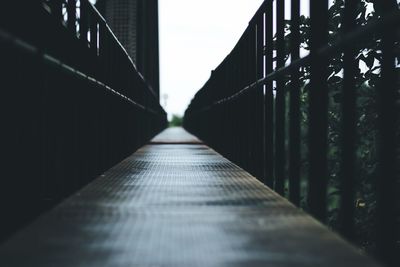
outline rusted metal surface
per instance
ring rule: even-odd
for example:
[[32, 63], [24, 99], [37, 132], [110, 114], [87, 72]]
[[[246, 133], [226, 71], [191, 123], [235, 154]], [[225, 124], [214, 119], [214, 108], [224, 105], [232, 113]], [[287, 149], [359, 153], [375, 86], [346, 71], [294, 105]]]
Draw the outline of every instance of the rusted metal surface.
[[[0, 247], [0, 266], [97, 266], [264, 266], [378, 266], [336, 235], [265, 186], [246, 172], [203, 144], [151, 144], [144, 147], [81, 190], [12, 238]], [[184, 131], [176, 129], [177, 134]], [[157, 138], [164, 139], [163, 134]]]

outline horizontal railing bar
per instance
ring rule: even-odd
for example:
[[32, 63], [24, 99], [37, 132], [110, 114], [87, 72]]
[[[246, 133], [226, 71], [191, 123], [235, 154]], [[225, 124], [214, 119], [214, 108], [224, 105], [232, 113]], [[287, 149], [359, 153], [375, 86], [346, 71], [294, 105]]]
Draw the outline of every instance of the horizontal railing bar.
[[130, 103], [136, 107], [143, 110], [158, 115], [162, 114], [154, 110], [136, 102], [128, 97], [118, 92], [110, 87], [90, 76], [68, 65], [63, 63], [59, 60], [45, 53], [41, 53], [39, 49], [32, 45], [16, 37], [14, 37], [10, 34], [0, 29], [0, 40], [5, 43], [8, 43], [21, 50], [35, 56], [40, 55], [44, 62], [51, 66], [55, 66], [60, 68], [67, 73], [85, 80], [108, 91], [114, 95]]
[[105, 19], [97, 9], [90, 1], [86, 0], [85, 0], [90, 6], [92, 12], [95, 12], [95, 15], [100, 19], [99, 23], [101, 22], [105, 27], [111, 35], [114, 40], [118, 45], [121, 49], [131, 64], [139, 75], [141, 79], [145, 82], [149, 89], [149, 90], [156, 99], [158, 99], [158, 97], [154, 91], [150, 84], [148, 84], [144, 77], [137, 68], [135, 64], [130, 56], [124, 47], [118, 39], [112, 30], [107, 23]]
[[[329, 57], [341, 51], [343, 47], [358, 39], [374, 33], [379, 29], [390, 26], [395, 25], [400, 22], [400, 14], [397, 10], [384, 18], [372, 22], [365, 25], [350, 33], [344, 34], [342, 38], [335, 42], [331, 45], [327, 45], [316, 52], [316, 56]], [[232, 101], [246, 93], [260, 86], [265, 85], [269, 81], [273, 80], [279, 77], [290, 73], [293, 69], [303, 67], [310, 64], [311, 57], [309, 53], [308, 55], [292, 62], [288, 65], [280, 68], [268, 74], [263, 78], [247, 86], [231, 96], [216, 101], [205, 107], [198, 109], [196, 113], [205, 111], [210, 109], [214, 106], [224, 104]]]
[[[114, 41], [120, 48], [132, 66], [138, 74], [140, 78], [147, 86], [149, 90], [156, 100], [158, 97], [154, 91], [151, 85], [147, 83], [146, 79], [144, 77], [137, 68], [135, 64], [130, 56], [124, 47], [118, 39], [112, 30], [107, 23], [105, 19], [97, 9], [90, 1], [86, 0], [84, 0], [89, 6], [90, 7], [89, 12], [93, 12], [96, 17], [97, 15], [98, 21], [96, 22], [103, 25], [107, 30], [109, 34], [110, 34]], [[49, 8], [47, 3], [43, 3], [44, 9], [51, 14], [52, 10]]]

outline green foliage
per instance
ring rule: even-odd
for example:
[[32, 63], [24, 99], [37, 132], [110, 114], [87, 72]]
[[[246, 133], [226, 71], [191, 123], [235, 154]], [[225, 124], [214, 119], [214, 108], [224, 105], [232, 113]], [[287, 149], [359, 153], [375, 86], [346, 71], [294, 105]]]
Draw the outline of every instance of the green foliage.
[[[375, 246], [374, 220], [376, 205], [375, 185], [377, 161], [376, 127], [377, 123], [376, 91], [380, 76], [380, 63], [382, 59], [382, 53], [380, 49], [380, 39], [376, 36], [360, 39], [353, 44], [357, 50], [355, 60], [358, 67], [355, 76], [357, 100], [356, 106], [357, 110], [356, 121], [357, 132], [356, 169], [355, 179], [357, 184], [355, 195], [355, 237], [353, 241], [368, 252], [373, 254]], [[340, 201], [340, 190], [341, 141], [342, 113], [341, 108], [343, 85], [343, 54], [339, 53], [331, 58], [327, 67], [328, 73], [329, 106], [328, 117], [328, 170], [329, 174], [328, 181], [328, 225], [337, 230]], [[301, 174], [301, 191], [302, 197], [301, 206], [307, 211], [307, 205], [308, 145], [308, 93], [310, 89], [310, 74], [309, 67], [302, 67], [300, 80], [301, 84], [301, 159], [302, 163]], [[344, 0], [335, 0], [329, 11], [329, 42], [333, 42], [339, 38], [342, 25], [344, 4]], [[360, 26], [379, 17], [375, 11], [376, 5], [371, 0], [362, 0], [359, 5], [356, 24]], [[301, 47], [309, 51], [310, 31], [310, 19], [302, 16], [300, 22]], [[290, 29], [290, 21], [286, 21], [286, 51], [289, 51]], [[290, 91], [290, 85], [288, 81], [286, 90]], [[289, 52], [285, 58], [289, 60]], [[400, 51], [399, 43], [396, 48]]]
[[183, 125], [183, 118], [181, 116], [174, 114], [170, 122], [169, 123], [169, 127], [178, 127]]

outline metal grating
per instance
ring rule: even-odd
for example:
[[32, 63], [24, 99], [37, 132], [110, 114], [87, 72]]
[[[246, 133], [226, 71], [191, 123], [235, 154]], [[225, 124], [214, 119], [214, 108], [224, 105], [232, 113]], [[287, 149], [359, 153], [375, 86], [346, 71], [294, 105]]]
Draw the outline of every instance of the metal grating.
[[183, 129], [180, 127], [171, 127], [154, 137], [151, 141], [152, 144], [201, 144], [202, 142], [196, 137], [187, 132]]
[[323, 226], [262, 184], [256, 179], [203, 144], [150, 144], [142, 148], [32, 224], [0, 247], [0, 266], [7, 266], [163, 266], [350, 266], [378, 266], [368, 258], [359, 254], [356, 250]]

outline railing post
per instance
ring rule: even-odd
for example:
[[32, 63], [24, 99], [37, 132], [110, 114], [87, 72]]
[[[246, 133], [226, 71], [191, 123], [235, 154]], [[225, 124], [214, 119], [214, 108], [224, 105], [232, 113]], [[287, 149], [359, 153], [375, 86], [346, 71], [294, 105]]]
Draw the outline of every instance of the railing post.
[[81, 0], [80, 3], [80, 12], [79, 29], [79, 33], [80, 39], [85, 41], [86, 43], [87, 41], [88, 36], [89, 22], [88, 5], [87, 0]]
[[[244, 95], [245, 100], [246, 118], [246, 130], [245, 137], [246, 135], [245, 149], [246, 153], [245, 160], [248, 171], [253, 174], [253, 157], [251, 148], [252, 140], [253, 136], [252, 135], [253, 130], [252, 127], [252, 120], [254, 120], [252, 112], [252, 108], [254, 104], [250, 101], [252, 100], [250, 91]], [[253, 56], [250, 52], [249, 46], [250, 44], [250, 40], [251, 31], [247, 30], [245, 33], [247, 39], [243, 42], [244, 44], [242, 57], [244, 58], [244, 63], [243, 67], [244, 73], [244, 84], [248, 84], [250, 78], [249, 78], [252, 74], [251, 70], [253, 66], [252, 67], [250, 59]]]
[[[292, 203], [299, 206], [300, 202], [300, 102], [299, 98], [300, 94], [300, 75], [299, 68], [296, 68], [291, 71], [290, 106], [289, 117], [289, 198]], [[291, 62], [299, 59], [300, 45], [300, 31], [299, 27], [300, 23], [300, 0], [291, 0], [291, 33], [290, 46]]]
[[[271, 80], [266, 82], [265, 105], [265, 160], [265, 184], [271, 188], [273, 187], [274, 177], [274, 134], [274, 125], [273, 121], [274, 113], [274, 107], [273, 84]], [[265, 46], [266, 68], [266, 75], [272, 73], [273, 69], [273, 1], [267, 1], [266, 7], [265, 24], [266, 48]]]
[[51, 13], [58, 19], [56, 20], [62, 21], [63, 19], [62, 8], [63, 10], [63, 0], [52, 0], [50, 3], [51, 9]]
[[[379, 174], [377, 178], [377, 238], [378, 257], [389, 266], [398, 266], [400, 259], [396, 242], [399, 234], [398, 219], [399, 212], [398, 192], [398, 186], [399, 176], [396, 167], [396, 163], [398, 142], [396, 135], [398, 128], [398, 107], [396, 107], [396, 99], [398, 99], [398, 87], [395, 86], [398, 82], [398, 75], [396, 75], [395, 60], [395, 52], [396, 30], [386, 27], [383, 31], [381, 47], [383, 55], [381, 65], [381, 80], [378, 89], [378, 126], [379, 134], [378, 162]], [[392, 12], [399, 12], [396, 1], [385, 0], [379, 2], [378, 8], [382, 9], [382, 16], [388, 15]]]
[[[355, 85], [355, 76], [358, 65], [357, 61], [355, 59], [355, 48], [351, 46], [347, 46], [344, 50], [344, 80], [343, 91], [342, 112], [343, 116], [342, 123], [342, 155], [340, 179], [341, 183], [341, 197], [339, 218], [340, 224], [339, 228], [342, 235], [351, 240], [354, 235], [354, 209], [355, 205], [354, 200], [354, 193], [355, 188], [354, 184], [355, 176], [355, 140], [356, 136], [355, 119], [356, 113], [355, 106], [356, 102]], [[357, 14], [357, 1], [345, 1], [344, 20], [344, 33], [349, 33], [355, 28], [355, 21]]]
[[[275, 123], [276, 127], [275, 132], [275, 184], [274, 188], [276, 192], [282, 195], [284, 194], [285, 168], [285, 78], [281, 76], [277, 78], [276, 96], [275, 119]], [[276, 20], [277, 30], [276, 36], [277, 36], [276, 46], [277, 54], [277, 62], [276, 69], [284, 67], [285, 61], [285, 42], [284, 38], [285, 24], [284, 18], [285, 2], [284, 0], [280, 0], [276, 2], [277, 6], [277, 16]]]
[[311, 214], [321, 221], [325, 221], [326, 217], [327, 170], [327, 112], [328, 106], [327, 77], [327, 60], [326, 56], [317, 56], [317, 51], [327, 44], [328, 36], [328, 0], [310, 0], [311, 36], [311, 52], [310, 50], [311, 62], [310, 66], [311, 72], [311, 86], [309, 94], [310, 99], [309, 108], [309, 162], [310, 166], [308, 188], [309, 186], [308, 200], [309, 210]]
[[67, 0], [67, 28], [74, 34], [76, 34], [76, 23], [77, 19], [76, 10], [76, 0]]
[[[258, 88], [253, 88], [253, 90], [248, 93], [248, 114], [249, 124], [248, 145], [249, 163], [250, 171], [254, 176], [258, 177], [258, 171], [257, 144], [256, 145], [257, 138], [257, 128], [260, 127], [258, 119], [257, 108], [257, 101], [256, 97]], [[248, 30], [247, 51], [248, 55], [247, 59], [248, 63], [248, 75], [246, 83], [249, 84], [253, 82], [257, 79], [257, 39], [257, 33], [256, 22], [252, 21], [249, 26]]]
[[[265, 100], [264, 91], [264, 85], [259, 85], [256, 89], [255, 99], [257, 119], [256, 124], [257, 129], [255, 150], [257, 150], [256, 155], [257, 159], [257, 177], [265, 183], [265, 170], [264, 166], [265, 160], [265, 145], [264, 134], [265, 130], [264, 109]], [[256, 55], [257, 73], [256, 80], [264, 79], [264, 55], [263, 51], [264, 47], [264, 12], [262, 11], [258, 16], [256, 23], [256, 36], [257, 40], [256, 47]]]
[[90, 19], [90, 46], [91, 50], [95, 53], [96, 56], [98, 53], [98, 24], [95, 16], [92, 12], [91, 14]]

